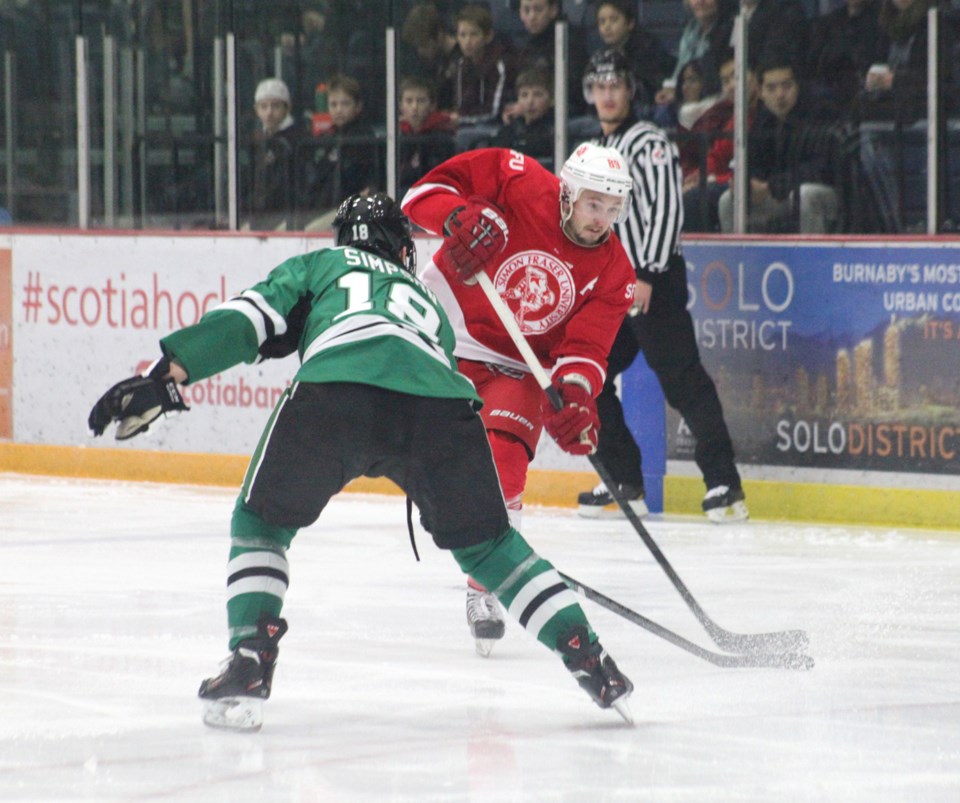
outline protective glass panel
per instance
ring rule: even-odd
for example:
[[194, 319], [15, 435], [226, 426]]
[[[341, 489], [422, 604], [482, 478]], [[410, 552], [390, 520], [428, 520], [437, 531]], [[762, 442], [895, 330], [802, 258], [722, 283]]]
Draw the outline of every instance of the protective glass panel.
[[[555, 170], [554, 20], [569, 23], [562, 132], [569, 153], [581, 141], [599, 135], [599, 119], [580, 88], [584, 66], [599, 48], [618, 46], [631, 62], [637, 86], [633, 112], [669, 130], [682, 153], [687, 233], [731, 231], [733, 157], [729, 85], [726, 92], [722, 71], [737, 3], [699, 3], [695, 9], [670, 1], [597, 3], [584, 0], [486, 0], [485, 11], [446, 0], [0, 0], [0, 224], [90, 227], [227, 229], [236, 208], [236, 225], [256, 229], [317, 229], [328, 225], [337, 204], [349, 192], [389, 188], [398, 194], [450, 154], [488, 145], [514, 147]], [[925, 233], [933, 221], [939, 231], [956, 231], [960, 223], [957, 3], [940, 6], [939, 88], [941, 103], [937, 171], [928, 177], [927, 0], [914, 0], [899, 12], [893, 3], [780, 2], [778, 25], [760, 25], [762, 14], [752, 15], [748, 31], [750, 64], [774, 68], [766, 91], [760, 76], [749, 116], [753, 137], [748, 139], [750, 178], [756, 179], [748, 211], [747, 232], [776, 233]], [[386, 26], [397, 29], [397, 108], [386, 108]], [[387, 184], [387, 115], [398, 115], [396, 183]], [[228, 104], [236, 90], [236, 181], [230, 171]], [[783, 58], [793, 58], [797, 91], [784, 84]], [[77, 37], [84, 37], [84, 83], [78, 91]], [[704, 28], [699, 5], [716, 6], [716, 18]], [[256, 109], [257, 88], [263, 82], [261, 119]], [[235, 65], [235, 88], [226, 85]]]
[[[758, 85], [750, 106], [747, 142], [749, 179], [746, 232], [753, 233], [925, 233], [928, 229], [928, 174], [927, 43], [928, 39], [927, 0], [914, 0], [906, 4], [850, 2], [839, 6], [779, 4], [780, 23], [770, 26], [767, 13], [756, 13], [747, 24], [748, 59]], [[716, 162], [708, 164], [710, 149], [730, 133], [718, 133], [713, 126], [716, 107], [692, 121], [678, 121], [675, 134], [682, 150], [686, 147], [685, 174], [688, 178], [686, 231], [733, 232], [733, 196], [717, 177]], [[944, 10], [939, 18], [941, 154], [938, 226], [953, 226], [949, 159], [950, 125], [946, 120], [956, 117], [957, 12]]]
[[238, 82], [239, 223], [242, 228], [273, 230], [328, 229], [340, 201], [349, 194], [385, 189], [385, 68], [385, 32], [390, 13], [390, 3], [362, 0], [350, 3], [325, 2], [245, 3], [236, 15]]
[[[77, 225], [76, 149], [77, 132], [75, 96], [75, 39], [81, 28], [76, 3], [60, 2], [38, 3], [8, 2], [0, 5], [0, 36], [2, 83], [2, 126], [0, 132], [3, 154], [0, 166], [3, 178], [0, 182], [0, 224], [11, 220], [17, 225]], [[85, 10], [83, 21], [93, 26], [99, 16], [98, 12]]]

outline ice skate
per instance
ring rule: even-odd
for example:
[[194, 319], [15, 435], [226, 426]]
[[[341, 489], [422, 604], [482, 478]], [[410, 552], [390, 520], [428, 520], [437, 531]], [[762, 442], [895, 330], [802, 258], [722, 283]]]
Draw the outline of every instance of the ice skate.
[[706, 516], [714, 523], [729, 523], [748, 519], [749, 514], [745, 501], [745, 495], [742, 488], [731, 488], [725, 485], [720, 485], [709, 489], [702, 502], [702, 509]]
[[[585, 518], [623, 518], [625, 514], [604, 483], [601, 483], [591, 491], [580, 493], [578, 497], [578, 515]], [[643, 488], [626, 484], [618, 485], [619, 495], [628, 501], [635, 514], [641, 519], [649, 513], [645, 500], [645, 494]]]
[[477, 653], [483, 657], [488, 657], [496, 641], [503, 637], [505, 630], [505, 625], [499, 604], [492, 593], [468, 586], [466, 598], [466, 614], [470, 632], [474, 638]]
[[287, 630], [286, 620], [263, 616], [258, 624], [259, 636], [241, 642], [224, 664], [221, 675], [202, 681], [198, 694], [203, 703], [203, 722], [212, 727], [243, 731], [257, 731], [262, 725], [262, 711], [263, 701], [269, 698], [274, 670], [278, 654], [277, 643]]
[[598, 706], [605, 709], [613, 707], [628, 724], [633, 724], [634, 720], [627, 700], [633, 689], [633, 683], [619, 671], [614, 661], [598, 642], [590, 644], [586, 629], [580, 626], [558, 639], [558, 649], [562, 654], [565, 665], [580, 685]]

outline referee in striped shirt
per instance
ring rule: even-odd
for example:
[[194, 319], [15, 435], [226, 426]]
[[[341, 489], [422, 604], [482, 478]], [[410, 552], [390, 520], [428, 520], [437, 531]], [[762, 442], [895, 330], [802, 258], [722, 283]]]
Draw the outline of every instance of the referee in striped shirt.
[[[640, 451], [627, 427], [614, 384], [615, 377], [629, 367], [641, 349], [660, 383], [668, 403], [681, 414], [696, 440], [695, 460], [704, 478], [706, 493], [702, 505], [705, 514], [715, 522], [740, 520], [748, 517], [740, 476], [734, 461], [734, 451], [715, 386], [701, 362], [688, 303], [686, 264], [679, 242], [683, 223], [682, 178], [677, 149], [661, 129], [634, 116], [631, 106], [636, 84], [625, 56], [611, 48], [593, 54], [583, 79], [585, 98], [596, 108], [603, 135], [597, 143], [617, 149], [626, 160], [635, 185], [626, 219], [615, 230], [637, 272], [636, 305], [621, 327], [610, 354], [606, 382], [597, 402], [601, 425], [597, 455], [639, 515], [646, 514]], [[620, 513], [608, 490], [602, 486], [579, 495], [580, 514], [591, 518]]]

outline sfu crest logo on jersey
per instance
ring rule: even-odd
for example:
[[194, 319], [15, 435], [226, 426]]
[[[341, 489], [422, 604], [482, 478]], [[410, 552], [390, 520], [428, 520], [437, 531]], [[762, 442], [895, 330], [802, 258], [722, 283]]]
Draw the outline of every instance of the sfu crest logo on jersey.
[[498, 269], [494, 278], [494, 285], [499, 295], [506, 301], [524, 334], [538, 334], [546, 332], [565, 319], [571, 310], [575, 300], [575, 288], [570, 269], [557, 257], [541, 251], [524, 251], [514, 255]]

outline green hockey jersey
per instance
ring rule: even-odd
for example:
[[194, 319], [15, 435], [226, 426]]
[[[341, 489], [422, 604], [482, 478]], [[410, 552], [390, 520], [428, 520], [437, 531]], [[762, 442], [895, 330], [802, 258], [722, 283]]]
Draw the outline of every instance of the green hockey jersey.
[[408, 394], [440, 398], [465, 398], [480, 402], [472, 383], [456, 370], [453, 329], [434, 294], [403, 268], [369, 252], [350, 247], [334, 247], [291, 258], [275, 268], [266, 279], [205, 314], [198, 323], [161, 339], [163, 351], [182, 365], [188, 374], [188, 383], [202, 380], [242, 362], [252, 363], [298, 351], [301, 365], [294, 380], [308, 382], [349, 382], [367, 384]]

